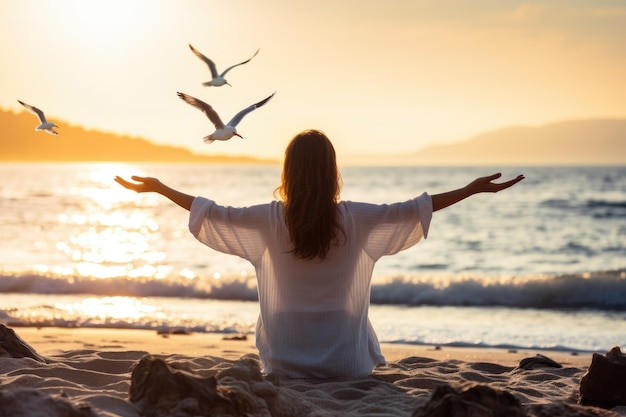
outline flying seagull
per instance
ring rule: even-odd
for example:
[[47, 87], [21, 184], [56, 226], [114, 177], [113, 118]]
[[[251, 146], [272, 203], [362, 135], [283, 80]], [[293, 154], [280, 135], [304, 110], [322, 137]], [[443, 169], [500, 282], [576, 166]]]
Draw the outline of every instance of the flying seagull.
[[196, 98], [180, 92], [177, 92], [178, 97], [185, 101], [187, 103], [197, 108], [205, 114], [214, 125], [216, 130], [211, 134], [203, 138], [205, 143], [210, 144], [216, 140], [225, 141], [230, 139], [234, 136], [237, 136], [243, 139], [243, 137], [237, 132], [236, 127], [241, 120], [249, 113], [265, 104], [273, 97], [275, 93], [260, 101], [247, 107], [239, 112], [226, 124], [224, 124], [215, 110], [208, 104]]
[[31, 112], [37, 115], [39, 119], [40, 123], [34, 130], [40, 131], [44, 131], [50, 134], [54, 135], [58, 135], [58, 132], [54, 131], [53, 128], [58, 128], [58, 126], [51, 122], [47, 121], [43, 111], [33, 106], [27, 104], [19, 100], [17, 100], [21, 105]]
[[259, 53], [259, 49], [255, 52], [253, 56], [245, 61], [236, 64], [229, 67], [220, 74], [218, 72], [215, 63], [210, 59], [205, 56], [197, 50], [189, 43], [190, 50], [199, 58], [207, 64], [211, 72], [212, 79], [210, 81], [202, 83], [202, 85], [207, 86], [221, 86], [226, 84], [230, 86], [230, 85], [224, 77], [230, 70], [236, 67], [247, 63]]

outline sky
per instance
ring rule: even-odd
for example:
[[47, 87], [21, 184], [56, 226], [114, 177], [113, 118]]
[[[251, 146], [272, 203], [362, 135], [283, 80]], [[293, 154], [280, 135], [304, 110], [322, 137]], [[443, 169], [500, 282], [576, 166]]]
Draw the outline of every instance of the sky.
[[[197, 153], [244, 155], [280, 159], [289, 140], [302, 129], [314, 128], [326, 131], [340, 154], [412, 152], [432, 144], [465, 140], [477, 134], [513, 125], [537, 125], [580, 118], [626, 117], [626, 2], [619, 0], [562, 0], [540, 1], [488, 0], [386, 0], [317, 0], [311, 3], [288, 0], [104, 0], [0, 0], [0, 108], [21, 111], [17, 98], [44, 110], [49, 118], [104, 131], [143, 137], [155, 142], [188, 148]], [[276, 92], [275, 97], [265, 106], [247, 115], [237, 128], [244, 138], [205, 145], [201, 139], [215, 129], [202, 113], [177, 98], [177, 90], [209, 102], [226, 121], [242, 109]], [[248, 58], [260, 47], [260, 53], [249, 62], [230, 71], [226, 77], [232, 86], [206, 87], [200, 85], [209, 79], [208, 67], [191, 53], [189, 43], [216, 62], [219, 71]]]

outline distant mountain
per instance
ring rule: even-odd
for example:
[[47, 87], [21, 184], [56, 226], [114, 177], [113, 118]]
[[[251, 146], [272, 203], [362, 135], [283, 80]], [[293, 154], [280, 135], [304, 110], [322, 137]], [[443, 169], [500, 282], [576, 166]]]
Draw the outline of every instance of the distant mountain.
[[[606, 165], [626, 165], [626, 119], [589, 119], [566, 121], [539, 126], [521, 126], [505, 128], [477, 135], [465, 141], [431, 146], [401, 155], [340, 155], [340, 162], [348, 164], [375, 165]], [[232, 163], [276, 163], [277, 161], [256, 159], [251, 157], [216, 156], [195, 154], [186, 148], [155, 144], [146, 139], [126, 136], [73, 126], [57, 119], [61, 128], [58, 137], [35, 131], [36, 118], [25, 110], [17, 113], [0, 109], [0, 161], [134, 161]]]
[[445, 145], [431, 146], [418, 151], [412, 155], [416, 161], [458, 164], [474, 164], [478, 165], [493, 164], [525, 164], [540, 165], [547, 164], [570, 165], [611, 164], [626, 164], [626, 119], [590, 119], [559, 122], [536, 127], [521, 126], [501, 129], [478, 135], [466, 141]]
[[590, 119], [566, 121], [534, 127], [527, 126], [509, 127], [477, 135], [467, 140], [453, 143], [429, 146], [411, 153], [383, 156], [379, 155], [367, 157], [363, 155], [356, 159], [351, 159], [351, 163], [369, 163], [397, 165], [579, 165], [626, 165], [626, 119]]
[[185, 148], [155, 144], [145, 139], [86, 129], [79, 126], [73, 126], [58, 119], [54, 119], [60, 127], [58, 137], [33, 130], [37, 123], [36, 117], [25, 111], [17, 113], [0, 109], [0, 161], [111, 161], [196, 162], [219, 163], [263, 163], [272, 162], [249, 157], [213, 156], [195, 154]]

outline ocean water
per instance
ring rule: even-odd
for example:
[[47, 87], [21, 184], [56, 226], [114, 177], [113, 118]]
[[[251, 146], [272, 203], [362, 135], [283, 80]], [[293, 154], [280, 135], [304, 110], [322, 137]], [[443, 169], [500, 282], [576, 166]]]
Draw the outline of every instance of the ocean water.
[[[405, 252], [380, 260], [373, 277], [370, 318], [381, 341], [426, 344], [599, 351], [626, 345], [626, 167], [342, 167], [342, 199], [386, 203], [409, 199], [425, 191], [433, 194], [461, 187], [476, 177], [502, 171], [505, 179], [524, 173], [527, 178], [516, 186], [498, 194], [480, 194], [434, 214], [428, 238]], [[159, 195], [128, 192], [113, 181], [114, 176], [151, 175], [184, 192], [209, 197], [224, 205], [240, 206], [268, 202], [280, 180], [280, 167], [263, 165], [91, 164], [15, 164], [0, 164], [0, 322], [13, 326], [108, 327], [158, 329], [184, 329], [197, 332], [253, 333], [258, 311], [255, 277], [252, 267], [242, 259], [213, 251], [197, 242], [187, 230], [188, 213]]]

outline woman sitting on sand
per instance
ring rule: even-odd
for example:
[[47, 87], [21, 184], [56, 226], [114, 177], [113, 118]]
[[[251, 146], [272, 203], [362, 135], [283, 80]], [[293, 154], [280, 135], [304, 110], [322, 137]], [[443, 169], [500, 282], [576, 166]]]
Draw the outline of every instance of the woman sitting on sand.
[[165, 185], [155, 178], [132, 176], [135, 183], [116, 177], [118, 183], [135, 192], [157, 192], [190, 212], [189, 229], [199, 241], [216, 250], [245, 258], [255, 267], [260, 305], [260, 313], [256, 328], [256, 342], [264, 373], [293, 378], [362, 377], [370, 374], [375, 366], [385, 363], [376, 335], [368, 319], [371, 277], [376, 261], [384, 255], [391, 255], [408, 248], [427, 236], [432, 212], [445, 208], [477, 193], [502, 191], [522, 180], [523, 176], [501, 183], [493, 183], [501, 174], [478, 178], [463, 188], [431, 196], [426, 193], [408, 201], [382, 205], [339, 200], [340, 180], [334, 148], [328, 138], [319, 130], [307, 130], [295, 136], [286, 148], [281, 185], [276, 189], [282, 201], [240, 208], [220, 206], [211, 200], [182, 193]]

